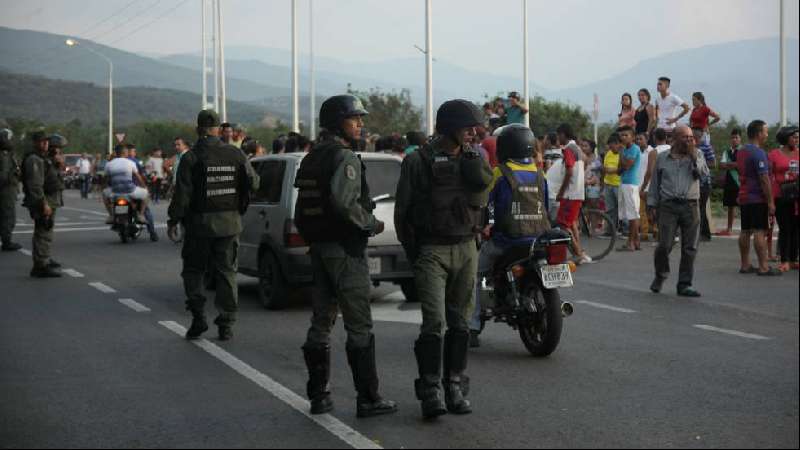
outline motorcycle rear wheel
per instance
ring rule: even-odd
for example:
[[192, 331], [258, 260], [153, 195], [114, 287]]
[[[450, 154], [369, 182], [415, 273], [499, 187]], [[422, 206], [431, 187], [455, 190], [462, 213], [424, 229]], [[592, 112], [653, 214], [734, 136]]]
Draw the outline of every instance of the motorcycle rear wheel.
[[546, 357], [553, 353], [559, 344], [562, 330], [563, 320], [560, 295], [558, 291], [543, 289], [534, 283], [525, 288], [523, 297], [534, 298], [538, 312], [523, 319], [519, 325], [519, 333], [524, 345], [531, 355], [535, 357]]

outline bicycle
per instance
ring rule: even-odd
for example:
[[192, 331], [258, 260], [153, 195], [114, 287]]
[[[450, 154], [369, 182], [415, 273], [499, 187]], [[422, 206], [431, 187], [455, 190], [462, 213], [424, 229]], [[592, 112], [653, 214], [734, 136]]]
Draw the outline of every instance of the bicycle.
[[593, 261], [598, 261], [603, 259], [614, 250], [617, 238], [617, 229], [616, 222], [603, 210], [582, 207], [580, 211], [579, 220], [579, 224], [581, 232], [580, 239], [580, 244], [584, 251], [591, 257]]

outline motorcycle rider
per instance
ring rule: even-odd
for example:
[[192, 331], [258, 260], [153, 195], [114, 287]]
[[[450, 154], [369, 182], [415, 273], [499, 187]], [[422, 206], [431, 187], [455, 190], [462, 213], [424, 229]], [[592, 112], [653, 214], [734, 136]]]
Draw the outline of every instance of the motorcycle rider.
[[430, 419], [446, 414], [468, 414], [473, 411], [468, 400], [469, 380], [465, 373], [468, 358], [469, 322], [474, 306], [474, 288], [478, 262], [477, 241], [492, 175], [488, 162], [470, 145], [476, 136], [475, 127], [483, 123], [483, 114], [473, 103], [463, 100], [453, 100], [444, 103], [437, 112], [436, 135], [432, 141], [404, 159], [397, 191], [394, 221], [398, 236], [413, 266], [417, 291], [422, 307], [423, 321], [419, 338], [414, 346], [420, 375], [415, 384], [417, 397], [421, 402], [423, 418]]
[[[540, 171], [533, 159], [535, 136], [529, 128], [520, 124], [512, 124], [502, 128], [497, 139], [497, 153], [500, 164], [494, 170], [494, 177], [489, 199], [489, 210], [494, 212], [495, 226], [487, 225], [483, 233], [487, 241], [481, 246], [478, 268], [478, 281], [476, 289], [476, 308], [470, 327], [470, 347], [480, 347], [481, 313], [478, 294], [483, 278], [491, 275], [494, 265], [509, 249], [520, 247], [530, 248], [535, 238], [551, 228], [547, 213], [549, 206], [547, 182], [544, 173]], [[497, 295], [497, 299], [504, 299], [503, 295]]]
[[[137, 202], [137, 217], [139, 222], [148, 224], [148, 230], [155, 230], [153, 224], [146, 219], [145, 212], [148, 205], [149, 193], [145, 187], [146, 183], [135, 162], [129, 159], [129, 147], [122, 144], [114, 148], [115, 157], [105, 166], [107, 187], [104, 191], [104, 202], [109, 215], [108, 224], [113, 223], [113, 200], [116, 195], [127, 195], [133, 200]], [[151, 239], [153, 234], [151, 231]]]

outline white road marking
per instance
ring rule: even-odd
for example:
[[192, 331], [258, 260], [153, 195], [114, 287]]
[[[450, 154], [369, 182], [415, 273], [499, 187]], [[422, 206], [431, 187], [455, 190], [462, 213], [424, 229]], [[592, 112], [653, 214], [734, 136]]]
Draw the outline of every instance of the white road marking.
[[60, 209], [78, 212], [95, 215], [96, 216], [107, 217], [107, 213], [83, 209], [71, 207], [64, 207]]
[[381, 303], [375, 302], [372, 306], [372, 316], [374, 321], [387, 322], [414, 324], [418, 325], [422, 324], [422, 314], [420, 309], [412, 309], [406, 310], [400, 309], [406, 304], [401, 302]]
[[637, 311], [630, 309], [617, 307], [595, 302], [585, 301], [577, 301], [576, 303], [600, 309], [608, 310], [621, 313], [630, 314], [636, 313]]
[[[309, 402], [289, 389], [270, 378], [209, 341], [203, 339], [192, 342], [197, 346], [238, 373], [256, 384], [286, 404], [322, 427], [355, 449], [383, 449], [379, 445], [356, 431], [329, 414], [312, 416], [309, 411]], [[187, 330], [177, 323], [170, 321], [159, 322], [159, 324], [178, 335], [183, 337]]]
[[702, 330], [720, 333], [754, 340], [770, 340], [771, 338], [764, 336], [733, 330], [718, 328], [713, 326], [701, 324], [695, 324], [694, 327]]
[[[57, 222], [57, 225], [61, 227], [71, 226], [77, 226], [98, 225], [104, 222], [97, 220], [90, 222]], [[30, 227], [34, 227], [34, 224], [23, 224], [17, 226]]]
[[[101, 231], [110, 231], [110, 225], [106, 225], [108, 226], [98, 227], [72, 228], [55, 228], [54, 231], [55, 233], [78, 232]], [[34, 230], [25, 230], [23, 231], [16, 231], [12, 234], [17, 235], [24, 235], [33, 234]], [[167, 225], [165, 223], [155, 224], [155, 229], [166, 229]]]
[[110, 294], [110, 293], [114, 293], [118, 292], [116, 290], [101, 282], [93, 282], [88, 284], [92, 287], [103, 293]]
[[147, 307], [137, 302], [132, 299], [122, 298], [123, 299], [118, 299], [119, 303], [120, 303], [139, 313], [152, 311]]
[[19, 252], [23, 254], [28, 256], [32, 256], [32, 252], [30, 250], [24, 249], [20, 249]]
[[84, 274], [80, 273], [75, 270], [70, 268], [71, 269], [63, 269], [62, 272], [67, 275], [74, 278], [84, 278]]

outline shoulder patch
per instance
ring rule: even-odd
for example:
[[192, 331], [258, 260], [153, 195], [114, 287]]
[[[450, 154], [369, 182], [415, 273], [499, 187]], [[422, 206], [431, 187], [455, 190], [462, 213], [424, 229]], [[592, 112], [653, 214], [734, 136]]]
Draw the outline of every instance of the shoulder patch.
[[355, 167], [351, 165], [347, 165], [346, 168], [346, 175], [348, 179], [352, 180], [356, 180], [357, 174]]

